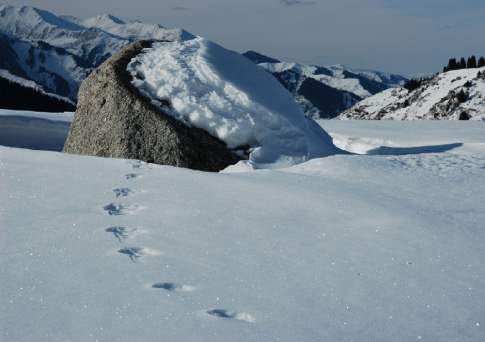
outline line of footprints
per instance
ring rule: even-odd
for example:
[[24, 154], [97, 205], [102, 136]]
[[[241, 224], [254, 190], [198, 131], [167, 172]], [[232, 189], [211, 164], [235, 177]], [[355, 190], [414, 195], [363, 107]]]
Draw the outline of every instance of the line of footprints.
[[[223, 309], [211, 309], [204, 312], [208, 315], [224, 319], [230, 319], [252, 323], [256, 322], [253, 316], [245, 312], [239, 312]], [[135, 204], [109, 203], [103, 208], [106, 213], [111, 216], [132, 215], [137, 213], [141, 208]], [[156, 252], [146, 248], [136, 247], [122, 247], [117, 252], [123, 255], [126, 255], [132, 262], [136, 263], [138, 259], [144, 256], [155, 256], [160, 255]], [[119, 243], [123, 243], [127, 238], [134, 237], [138, 232], [138, 228], [129, 228], [121, 226], [113, 226], [105, 229], [106, 232], [111, 234], [117, 239]], [[188, 285], [170, 282], [162, 282], [152, 284], [152, 288], [171, 292], [191, 292], [195, 290], [195, 287]], [[148, 164], [140, 161], [129, 161], [135, 173], [130, 173], [125, 175], [125, 180], [130, 182], [142, 176], [140, 172], [144, 169], [148, 168]], [[129, 197], [135, 193], [130, 187], [121, 187], [113, 190], [115, 196], [118, 200]]]

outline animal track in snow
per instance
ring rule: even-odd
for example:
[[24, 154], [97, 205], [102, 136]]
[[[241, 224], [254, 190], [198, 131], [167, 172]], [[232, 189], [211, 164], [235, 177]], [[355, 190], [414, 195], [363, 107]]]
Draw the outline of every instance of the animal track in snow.
[[166, 282], [164, 283], [156, 283], [152, 285], [152, 288], [159, 289], [161, 289], [172, 292], [191, 292], [195, 290], [193, 286], [181, 284]]
[[116, 203], [111, 203], [106, 205], [103, 209], [111, 216], [125, 215], [129, 215], [135, 213], [138, 209], [139, 211], [140, 207], [136, 205], [127, 205]]
[[146, 256], [157, 256], [161, 254], [158, 251], [146, 248], [134, 247], [125, 247], [118, 250], [118, 253], [126, 255], [130, 258], [131, 261], [135, 262], [140, 258]]
[[223, 309], [214, 309], [206, 311], [207, 314], [215, 317], [227, 319], [231, 319], [248, 322], [249, 323], [253, 323], [255, 322], [255, 318], [251, 315], [247, 313], [243, 312], [239, 312], [231, 311]]
[[137, 259], [144, 255], [143, 250], [144, 252], [143, 248], [133, 247], [128, 247], [117, 250], [120, 253], [126, 255], [130, 258], [131, 261], [136, 262]]
[[125, 177], [128, 180], [138, 178], [143, 176], [141, 174], [133, 173], [128, 173], [130, 174], [126, 174]]
[[116, 188], [118, 189], [113, 189], [114, 194], [115, 192], [116, 198], [131, 196], [129, 195], [134, 194], [134, 191], [129, 188]]
[[106, 232], [111, 233], [121, 242], [125, 239], [129, 237], [132, 233], [135, 233], [139, 230], [135, 228], [128, 228], [120, 226], [115, 226], [104, 229]]
[[134, 160], [136, 161], [131, 161], [130, 163], [133, 169], [143, 169], [148, 167], [148, 164], [145, 162], [138, 160]]

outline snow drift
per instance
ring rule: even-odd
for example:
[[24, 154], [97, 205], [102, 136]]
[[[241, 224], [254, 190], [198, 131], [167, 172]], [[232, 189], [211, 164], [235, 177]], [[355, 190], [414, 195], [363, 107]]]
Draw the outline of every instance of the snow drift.
[[333, 145], [331, 137], [312, 120], [306, 117], [289, 92], [278, 83], [275, 78], [238, 53], [230, 51], [201, 37], [192, 40], [155, 43], [131, 61], [127, 68], [133, 78], [132, 84], [154, 104], [184, 123], [203, 129], [226, 143], [230, 149], [247, 151], [250, 165], [257, 167], [278, 167], [302, 162], [312, 158], [325, 156], [341, 152]]

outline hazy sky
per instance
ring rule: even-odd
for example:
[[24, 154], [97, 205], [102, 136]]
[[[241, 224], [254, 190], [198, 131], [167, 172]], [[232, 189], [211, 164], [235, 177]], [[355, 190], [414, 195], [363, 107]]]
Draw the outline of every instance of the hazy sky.
[[339, 63], [358, 68], [368, 68], [411, 75], [439, 71], [451, 56], [485, 55], [485, 0], [479, 0], [75, 0], [42, 0], [32, 1], [12, 0], [0, 1], [0, 3], [34, 6], [50, 10], [59, 14], [68, 14], [80, 17], [86, 17], [104, 13], [110, 13], [125, 20], [134, 19], [157, 23], [170, 27], [180, 27], [218, 42], [229, 48], [239, 51], [255, 50], [283, 60], [325, 65]]

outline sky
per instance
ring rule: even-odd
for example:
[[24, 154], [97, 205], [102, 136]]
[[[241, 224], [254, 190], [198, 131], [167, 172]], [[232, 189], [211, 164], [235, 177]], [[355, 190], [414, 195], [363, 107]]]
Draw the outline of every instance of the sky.
[[156, 23], [169, 27], [180, 27], [215, 41], [231, 49], [238, 51], [254, 50], [282, 60], [322, 65], [341, 64], [355, 68], [373, 69], [413, 76], [439, 71], [452, 56], [485, 55], [485, 0], [479, 0], [74, 0], [41, 0], [33, 1], [11, 0], [0, 0], [0, 4], [29, 5], [49, 10], [56, 13], [85, 17], [109, 13], [126, 20], [134, 19]]

